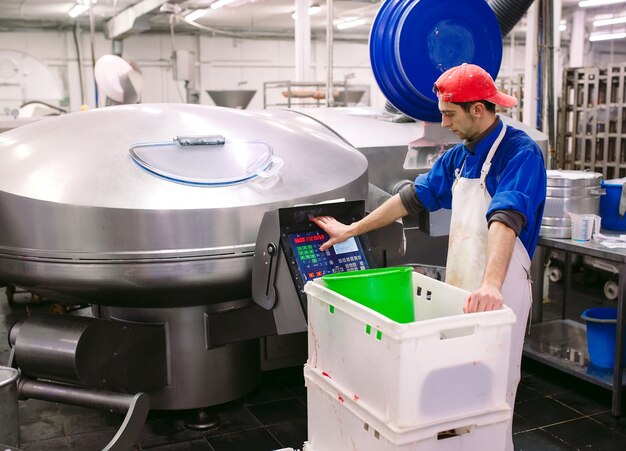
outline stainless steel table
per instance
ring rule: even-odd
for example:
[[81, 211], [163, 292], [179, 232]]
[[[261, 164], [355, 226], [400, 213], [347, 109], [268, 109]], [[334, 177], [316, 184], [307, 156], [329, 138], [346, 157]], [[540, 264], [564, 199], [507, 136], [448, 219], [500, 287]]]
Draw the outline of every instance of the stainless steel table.
[[[626, 314], [624, 307], [626, 296], [626, 249], [610, 249], [595, 242], [581, 243], [566, 239], [540, 237], [537, 245], [544, 248], [562, 250], [565, 254], [563, 303], [561, 320], [535, 322], [531, 325], [530, 334], [525, 341], [524, 355], [580, 378], [612, 390], [612, 415], [621, 416], [621, 403], [625, 380], [624, 369], [623, 350]], [[619, 292], [617, 302], [617, 318], [615, 356], [615, 366], [613, 370], [601, 369], [589, 364], [585, 324], [566, 319], [567, 300], [570, 292], [572, 272], [571, 266], [572, 254], [579, 254], [598, 258], [616, 263], [619, 268]], [[542, 304], [535, 299], [532, 308], [536, 308]], [[541, 284], [543, 280], [535, 280], [535, 284]], [[535, 320], [538, 315], [532, 315]]]

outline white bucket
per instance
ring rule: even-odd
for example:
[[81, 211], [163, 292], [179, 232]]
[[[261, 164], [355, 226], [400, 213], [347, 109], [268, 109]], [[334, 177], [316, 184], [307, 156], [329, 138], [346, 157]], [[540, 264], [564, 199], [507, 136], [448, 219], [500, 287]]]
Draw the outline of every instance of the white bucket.
[[582, 214], [568, 213], [571, 221], [571, 237], [573, 241], [584, 242], [590, 241], [593, 235], [600, 232], [601, 217], [593, 214]]

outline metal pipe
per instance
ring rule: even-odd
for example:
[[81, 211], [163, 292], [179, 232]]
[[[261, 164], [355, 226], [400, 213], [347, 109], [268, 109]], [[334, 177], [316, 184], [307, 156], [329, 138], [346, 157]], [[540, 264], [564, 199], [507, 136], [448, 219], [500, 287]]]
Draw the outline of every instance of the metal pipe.
[[112, 40], [112, 54], [117, 56], [122, 57], [123, 51], [123, 41], [121, 40]]
[[332, 107], [333, 76], [333, 15], [334, 17], [333, 8], [333, 0], [327, 0], [327, 52], [328, 50], [327, 67], [326, 107]]
[[75, 23], [72, 32], [76, 51], [77, 59], [77, 64], [80, 86], [81, 105], [85, 105], [84, 84], [83, 79], [82, 56], [78, 39], [77, 32], [79, 26], [78, 23]]
[[501, 29], [502, 37], [506, 36], [514, 27], [524, 15], [534, 0], [492, 0], [489, 5], [491, 7], [495, 14]]
[[310, 16], [308, 12], [309, 6], [309, 0], [295, 0], [295, 67], [295, 80], [299, 82], [304, 82], [309, 79], [310, 63], [311, 31]]
[[149, 397], [144, 393], [138, 393], [134, 395], [92, 390], [73, 386], [56, 384], [27, 378], [22, 376], [17, 385], [19, 399], [26, 399], [30, 398], [79, 406], [107, 410], [112, 412], [127, 413], [118, 431], [108, 444], [104, 447], [102, 451], [123, 451], [133, 448], [142, 429], [150, 409]]
[[528, 9], [527, 22], [527, 28], [525, 38], [525, 53], [524, 86], [523, 91], [524, 95], [523, 114], [523, 122], [530, 127], [537, 128], [537, 111], [539, 102], [538, 95], [538, 34], [539, 30], [538, 23], [539, 9], [538, 5], [534, 4]]
[[548, 137], [548, 143], [547, 168], [551, 169], [555, 167], [556, 148], [555, 111], [554, 67], [554, 31], [553, 0], [541, 0], [542, 30], [542, 47], [541, 51], [542, 59], [541, 66], [542, 90], [546, 99], [542, 106], [542, 130]]
[[533, 256], [530, 270], [531, 274], [532, 285], [531, 287], [532, 291], [531, 324], [540, 323], [543, 319], [543, 311], [544, 285], [543, 281], [545, 276], [544, 272], [548, 270], [545, 265], [546, 249], [542, 246], [537, 246]]
[[[89, 12], [90, 35], [91, 58], [92, 66], [92, 71], [95, 71], [95, 19], [93, 11], [93, 3], [89, 3], [89, 7], [88, 14]], [[94, 82], [95, 104], [95, 108], [99, 108], [99, 96], [98, 85], [96, 81], [94, 75]]]
[[130, 407], [136, 395], [131, 395], [98, 390], [92, 390], [84, 388], [41, 381], [34, 379], [30, 379], [22, 376], [19, 381], [18, 385], [19, 399], [24, 400], [31, 398], [90, 408], [95, 408], [114, 412], [125, 413]]

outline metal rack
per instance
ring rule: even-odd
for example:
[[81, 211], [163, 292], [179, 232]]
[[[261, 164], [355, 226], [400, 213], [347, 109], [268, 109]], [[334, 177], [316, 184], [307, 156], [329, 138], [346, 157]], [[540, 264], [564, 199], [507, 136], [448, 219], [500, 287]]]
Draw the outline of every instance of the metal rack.
[[[541, 248], [559, 250], [565, 253], [563, 299], [561, 319], [550, 321], [542, 321], [541, 311], [533, 311], [533, 323], [524, 345], [524, 352], [526, 356], [579, 378], [612, 391], [612, 399], [611, 414], [619, 417], [622, 412], [622, 394], [626, 385], [626, 373], [624, 369], [623, 348], [626, 318], [625, 304], [626, 300], [626, 249], [608, 249], [595, 242], [580, 243], [567, 239], [539, 237], [537, 251]], [[588, 256], [608, 261], [619, 267], [619, 287], [617, 301], [616, 350], [615, 367], [611, 369], [603, 369], [595, 367], [589, 363], [585, 325], [578, 322], [566, 319], [567, 300], [570, 294], [572, 274], [572, 259], [574, 255]], [[542, 267], [533, 257], [533, 279], [542, 280]], [[535, 297], [532, 308], [541, 310], [541, 305]], [[543, 295], [534, 291], [533, 295], [541, 299]]]
[[524, 80], [524, 74], [520, 73], [515, 75], [498, 77], [495, 81], [496, 85], [500, 91], [504, 92], [514, 97], [518, 100], [517, 104], [511, 108], [507, 108], [497, 107], [497, 112], [502, 115], [508, 116], [521, 122], [523, 122]]
[[626, 176], [626, 106], [626, 64], [609, 66], [605, 69], [593, 67], [589, 68], [573, 68], [565, 69], [563, 79], [563, 94], [559, 103], [557, 150], [557, 166], [564, 169], [589, 170], [602, 173], [605, 179], [620, 178]]
[[[325, 106], [326, 102], [326, 82], [295, 82], [288, 80], [283, 81], [272, 81], [263, 83], [263, 108], [274, 107], [318, 107]], [[345, 81], [333, 83], [333, 99], [332, 106], [353, 106], [359, 103], [363, 97], [369, 105], [369, 85], [349, 84], [347, 78]], [[282, 89], [281, 94], [285, 101], [279, 101], [273, 100], [277, 97], [271, 95], [271, 90]]]

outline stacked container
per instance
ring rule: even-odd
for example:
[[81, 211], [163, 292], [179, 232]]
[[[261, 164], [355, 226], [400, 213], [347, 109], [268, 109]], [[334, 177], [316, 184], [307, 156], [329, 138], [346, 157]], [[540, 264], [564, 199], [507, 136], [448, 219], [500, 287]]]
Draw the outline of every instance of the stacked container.
[[547, 193], [541, 226], [540, 235], [545, 237], [560, 238], [571, 238], [571, 219], [569, 214], [588, 214], [599, 215], [600, 198], [605, 192], [601, 187], [602, 173], [572, 170], [547, 170]]
[[415, 322], [401, 324], [326, 288], [320, 280], [309, 282], [305, 288], [308, 299], [309, 348], [305, 376], [308, 393], [309, 446], [316, 451], [330, 451], [348, 449], [384, 451], [439, 451], [457, 449], [503, 449], [507, 436], [507, 426], [513, 412], [505, 402], [512, 325], [516, 316], [506, 306], [501, 310], [464, 315], [462, 308], [467, 292], [417, 273], [412, 273]]

